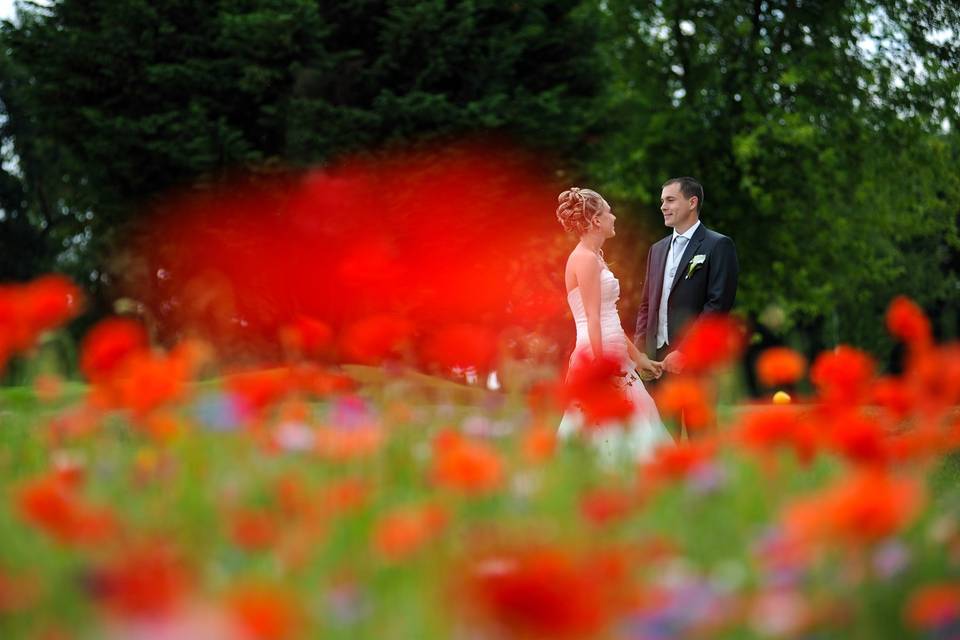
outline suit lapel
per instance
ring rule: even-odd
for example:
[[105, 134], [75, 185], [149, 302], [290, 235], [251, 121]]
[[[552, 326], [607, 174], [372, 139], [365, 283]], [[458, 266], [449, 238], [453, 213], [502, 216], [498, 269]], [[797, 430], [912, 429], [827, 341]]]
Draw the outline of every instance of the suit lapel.
[[656, 276], [653, 285], [653, 299], [658, 307], [662, 295], [663, 283], [667, 256], [669, 249], [669, 241], [672, 236], [668, 236], [666, 239], [659, 241], [655, 247], [656, 250], [651, 258], [654, 260], [654, 270], [651, 272]]
[[689, 263], [692, 258], [701, 245], [705, 236], [705, 226], [701, 223], [688, 243], [685, 249], [671, 286], [670, 293], [672, 294], [678, 284], [684, 277]]

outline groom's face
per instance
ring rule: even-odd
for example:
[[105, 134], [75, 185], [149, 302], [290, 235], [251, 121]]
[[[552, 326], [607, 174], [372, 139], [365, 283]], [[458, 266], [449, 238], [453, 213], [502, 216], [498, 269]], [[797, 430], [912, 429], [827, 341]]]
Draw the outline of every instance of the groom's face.
[[696, 198], [686, 198], [682, 192], [678, 183], [672, 183], [663, 188], [661, 195], [661, 211], [664, 217], [665, 226], [678, 229], [685, 230], [694, 224], [697, 218], [696, 203]]

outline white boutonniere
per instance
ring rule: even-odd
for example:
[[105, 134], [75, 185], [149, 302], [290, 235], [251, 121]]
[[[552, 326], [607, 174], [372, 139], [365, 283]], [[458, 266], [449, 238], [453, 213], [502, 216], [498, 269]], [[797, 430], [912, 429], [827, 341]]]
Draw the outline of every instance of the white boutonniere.
[[695, 271], [705, 263], [706, 259], [706, 254], [696, 254], [691, 260], [688, 265], [687, 271], [685, 279], [689, 279]]

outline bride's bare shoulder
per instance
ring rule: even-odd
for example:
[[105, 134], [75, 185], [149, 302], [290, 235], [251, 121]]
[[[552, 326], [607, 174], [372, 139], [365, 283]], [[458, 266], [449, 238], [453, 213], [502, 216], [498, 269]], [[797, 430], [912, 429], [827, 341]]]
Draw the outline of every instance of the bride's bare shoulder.
[[588, 274], [600, 270], [600, 264], [595, 253], [581, 247], [577, 247], [569, 254], [566, 265], [568, 271], [584, 274]]
[[597, 255], [593, 252], [587, 249], [580, 247], [575, 247], [568, 256], [567, 262], [568, 264], [591, 263], [597, 262]]

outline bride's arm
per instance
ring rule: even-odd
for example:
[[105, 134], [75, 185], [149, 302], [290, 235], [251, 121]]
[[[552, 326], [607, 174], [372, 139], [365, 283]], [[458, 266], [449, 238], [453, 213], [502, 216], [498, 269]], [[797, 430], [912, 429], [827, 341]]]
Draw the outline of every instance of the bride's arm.
[[586, 316], [589, 341], [595, 358], [600, 358], [603, 353], [602, 337], [600, 316], [601, 298], [601, 291], [600, 280], [601, 268], [596, 256], [585, 251], [572, 256], [573, 266]]
[[641, 373], [646, 373], [648, 377], [640, 376], [645, 379], [651, 378], [659, 378], [662, 373], [662, 363], [652, 360], [644, 353], [639, 351], [635, 344], [624, 335], [624, 339], [626, 340], [629, 357], [634, 362]]

